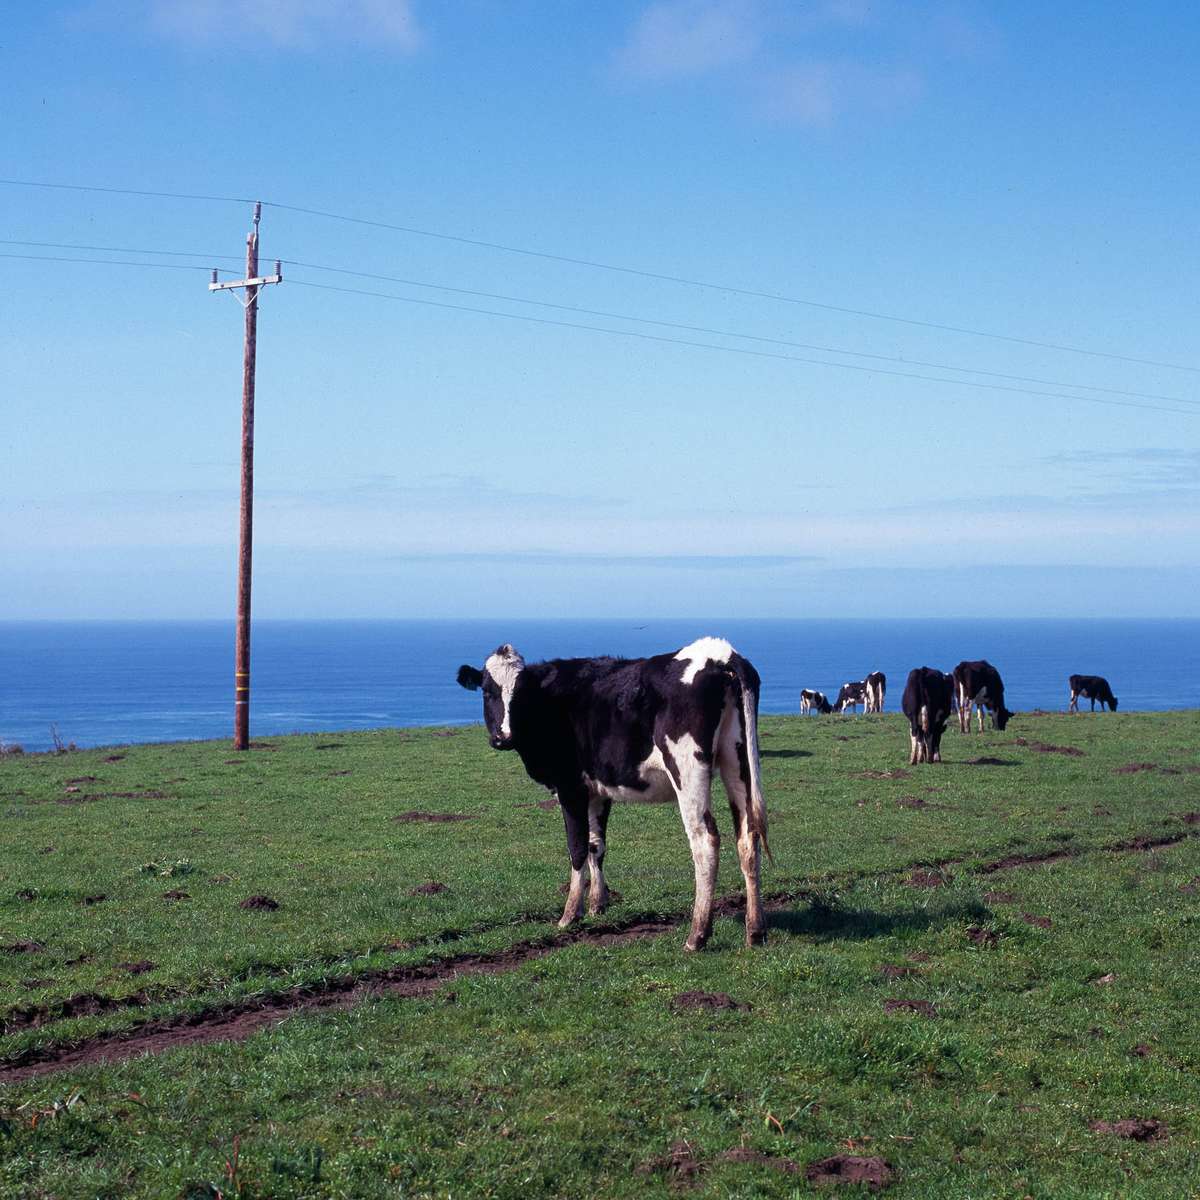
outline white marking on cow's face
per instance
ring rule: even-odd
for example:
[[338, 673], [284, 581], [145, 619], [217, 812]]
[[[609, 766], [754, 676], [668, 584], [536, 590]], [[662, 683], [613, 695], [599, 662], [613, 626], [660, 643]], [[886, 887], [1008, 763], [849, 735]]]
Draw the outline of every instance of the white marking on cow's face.
[[690, 684], [694, 681], [696, 674], [710, 662], [728, 663], [736, 651], [728, 641], [721, 638], [703, 637], [683, 648], [674, 656], [677, 661], [683, 661], [688, 664], [683, 673], [682, 680], [683, 684]]
[[[502, 646], [485, 661], [484, 671], [499, 692], [497, 702], [499, 709], [498, 720], [491, 719], [487, 721], [493, 744], [497, 748], [507, 748], [511, 743], [512, 736], [511, 723], [511, 703], [514, 690], [520, 673], [525, 667], [525, 660], [510, 644]], [[485, 717], [492, 717], [487, 710], [487, 700], [485, 695]]]

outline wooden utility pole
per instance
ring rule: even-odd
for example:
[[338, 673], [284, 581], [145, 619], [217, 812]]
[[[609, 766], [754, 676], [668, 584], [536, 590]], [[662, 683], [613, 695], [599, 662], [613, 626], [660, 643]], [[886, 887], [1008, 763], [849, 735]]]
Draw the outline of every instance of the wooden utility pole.
[[245, 750], [249, 744], [251, 582], [252, 574], [254, 415], [258, 295], [262, 286], [282, 282], [281, 263], [276, 260], [274, 276], [258, 277], [258, 235], [261, 216], [261, 203], [255, 203], [252, 231], [247, 238], [246, 279], [230, 282], [219, 282], [217, 269], [213, 270], [209, 291], [244, 289], [245, 329], [243, 368], [240, 521], [235, 668], [234, 749]]

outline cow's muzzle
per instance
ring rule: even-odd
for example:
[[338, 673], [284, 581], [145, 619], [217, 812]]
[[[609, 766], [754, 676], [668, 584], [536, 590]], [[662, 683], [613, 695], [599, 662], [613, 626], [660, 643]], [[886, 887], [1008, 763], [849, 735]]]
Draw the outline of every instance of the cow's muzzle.
[[495, 734], [490, 736], [489, 740], [492, 748], [499, 751], [511, 750], [513, 747], [512, 737], [501, 734]]

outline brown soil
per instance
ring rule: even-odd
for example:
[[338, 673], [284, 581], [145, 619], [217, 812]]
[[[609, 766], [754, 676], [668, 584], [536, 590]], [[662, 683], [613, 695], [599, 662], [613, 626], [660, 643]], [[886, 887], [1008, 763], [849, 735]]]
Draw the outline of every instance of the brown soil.
[[1052, 928], [1052, 921], [1050, 917], [1046, 916], [1027, 913], [1021, 913], [1021, 919], [1029, 925], [1045, 929]]
[[909, 1011], [930, 1018], [937, 1017], [937, 1012], [935, 1006], [930, 1001], [889, 998], [884, 1000], [883, 1007], [885, 1014], [891, 1014], [896, 1012]]
[[327, 750], [341, 748], [346, 744], [338, 742], [330, 742], [328, 743], [317, 744], [315, 747], [316, 750]]
[[999, 934], [995, 931], [986, 929], [980, 926], [971, 926], [966, 931], [967, 938], [974, 944], [986, 949], [994, 948], [998, 944]]
[[149, 960], [142, 959], [137, 961], [125, 962], [116, 964], [118, 969], [125, 971], [131, 975], [140, 975], [156, 969], [157, 964]]
[[1140, 763], [1130, 763], [1114, 769], [1114, 774], [1130, 774], [1158, 770], [1157, 764], [1146, 762]]
[[974, 759], [966, 760], [964, 765], [975, 766], [1008, 766], [1017, 764], [1010, 761], [991, 756], [981, 756]]
[[1152, 1057], [1152, 1049], [1148, 1044], [1140, 1043], [1132, 1048], [1130, 1052], [1133, 1056], [1144, 1058]]
[[1200, 823], [1200, 812], [1189, 812], [1184, 814], [1183, 814], [1181, 818], [1184, 823], [1191, 825]]
[[186, 900], [191, 898], [188, 892], [178, 889], [173, 889], [162, 893], [162, 898], [173, 901]]
[[725, 1010], [749, 1010], [752, 1006], [734, 1001], [727, 993], [712, 993], [696, 990], [679, 993], [671, 1000], [671, 1008], [677, 1012], [692, 1009], [703, 1009], [712, 1011]]
[[931, 961], [931, 955], [926, 952], [920, 951], [915, 951], [905, 956], [909, 962], [920, 963], [926, 963]]
[[944, 886], [950, 881], [951, 877], [939, 871], [932, 871], [924, 869], [917, 869], [912, 872], [907, 881], [910, 886], [934, 888]]
[[1061, 746], [1035, 741], [1031, 741], [1018, 736], [1013, 743], [1039, 753], [1054, 753], [1074, 757], [1083, 757], [1085, 752], [1078, 748], [1069, 746]]
[[635, 1173], [641, 1175], [660, 1173], [669, 1174], [676, 1182], [692, 1182], [704, 1169], [704, 1165], [696, 1155], [694, 1148], [686, 1141], [681, 1140], [673, 1143], [667, 1152], [647, 1160], [635, 1168]]
[[928, 807], [928, 802], [916, 796], [902, 796], [897, 801], [898, 807], [913, 809], [920, 809]]
[[348, 769], [341, 770], [330, 772], [327, 777], [331, 778], [348, 776], [352, 774], [352, 770]]
[[35, 1029], [52, 1022], [75, 1017], [97, 1015], [129, 1007], [143, 1007], [149, 1002], [145, 992], [123, 997], [114, 997], [93, 993], [81, 993], [56, 1003], [12, 1008], [4, 1016], [4, 1027], [7, 1034], [22, 1029]]
[[1093, 1132], [1111, 1135], [1143, 1142], [1165, 1140], [1169, 1136], [1166, 1126], [1158, 1119], [1131, 1118], [1111, 1122], [1100, 1120], [1095, 1120], [1089, 1123], [1089, 1127]]
[[1111, 810], [1099, 806], [1095, 806], [1092, 811], [1092, 816], [1103, 816], [1112, 815]]
[[1179, 891], [1188, 894], [1194, 894], [1200, 891], [1200, 874], [1192, 878], [1190, 882], [1180, 885]]
[[45, 947], [42, 943], [32, 940], [20, 940], [3, 947], [4, 951], [9, 954], [36, 953], [44, 951]]
[[98, 782], [99, 778], [93, 775], [86, 775], [78, 777], [65, 780], [65, 786], [76, 786], [88, 783]]
[[447, 885], [437, 881], [430, 881], [412, 889], [409, 894], [413, 896], [428, 896], [440, 894], [448, 890]]
[[244, 899], [239, 903], [238, 907], [245, 910], [262, 911], [276, 911], [280, 906], [279, 902], [266, 895], [253, 895]]
[[879, 974], [886, 978], [891, 979], [913, 976], [919, 974], [918, 969], [914, 966], [908, 966], [892, 964], [881, 964], [878, 969]]
[[15, 899], [27, 902], [37, 900], [39, 893], [36, 889], [28, 888], [19, 891], [15, 893]]
[[867, 1157], [839, 1154], [809, 1164], [805, 1170], [805, 1177], [811, 1183], [818, 1185], [834, 1185], [849, 1184], [864, 1185], [874, 1192], [889, 1185], [893, 1179], [893, 1170], [885, 1160], [879, 1157]]
[[989, 904], [1011, 904], [1016, 902], [1017, 898], [1014, 893], [1002, 891], [990, 891], [984, 894], [984, 901]]
[[412, 822], [445, 823], [465, 821], [473, 819], [473, 815], [458, 813], [447, 813], [429, 812], [417, 810], [411, 810], [394, 816], [392, 820], [398, 822]]
[[990, 874], [998, 871], [1028, 866], [1038, 866], [1065, 860], [1074, 856], [1075, 852], [1067, 850], [1057, 850], [1038, 853], [1021, 855], [1011, 855], [988, 864], [979, 869], [982, 874]]
[[113, 763], [121, 761], [126, 757], [124, 754], [113, 754], [103, 758], [101, 761], [108, 763]]

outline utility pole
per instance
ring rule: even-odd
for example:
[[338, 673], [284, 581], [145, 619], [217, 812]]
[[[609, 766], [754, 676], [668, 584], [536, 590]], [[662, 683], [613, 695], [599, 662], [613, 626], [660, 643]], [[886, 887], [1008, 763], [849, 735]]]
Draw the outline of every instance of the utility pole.
[[247, 750], [249, 743], [251, 579], [252, 573], [254, 412], [258, 294], [262, 286], [282, 282], [281, 263], [276, 260], [274, 276], [258, 277], [258, 237], [262, 206], [259, 201], [254, 208], [253, 229], [247, 238], [246, 279], [230, 282], [219, 282], [217, 269], [213, 269], [209, 292], [244, 289], [244, 298], [238, 298], [245, 310], [245, 331], [243, 372], [240, 519], [235, 667], [234, 749]]

